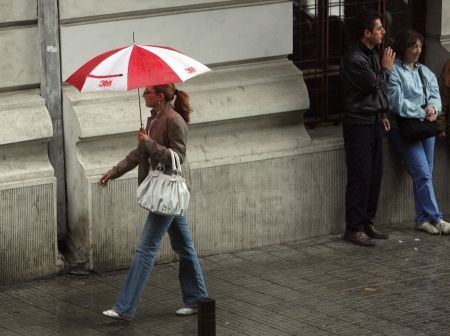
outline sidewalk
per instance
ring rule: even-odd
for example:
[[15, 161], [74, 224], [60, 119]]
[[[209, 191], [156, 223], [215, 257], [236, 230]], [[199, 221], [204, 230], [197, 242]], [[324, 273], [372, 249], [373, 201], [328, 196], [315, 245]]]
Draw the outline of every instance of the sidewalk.
[[[450, 331], [450, 237], [434, 236], [412, 230], [391, 230], [389, 241], [380, 241], [375, 248], [364, 248], [343, 241], [336, 235], [253, 250], [208, 257], [201, 259], [210, 296], [216, 300], [216, 334], [222, 336], [349, 335], [387, 335], [391, 336], [448, 335]], [[132, 322], [114, 321], [100, 316], [101, 311], [111, 306], [127, 272], [118, 272], [80, 277], [65, 275], [56, 278], [0, 288], [0, 336], [74, 335], [78, 336], [127, 335], [197, 336], [197, 316], [179, 317], [173, 313], [181, 304], [176, 263], [156, 266], [135, 318]]]

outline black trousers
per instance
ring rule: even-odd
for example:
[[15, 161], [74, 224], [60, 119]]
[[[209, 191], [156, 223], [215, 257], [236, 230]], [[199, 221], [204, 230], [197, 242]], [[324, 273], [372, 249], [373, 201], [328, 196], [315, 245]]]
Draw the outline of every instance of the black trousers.
[[377, 122], [372, 125], [344, 125], [343, 129], [347, 171], [347, 182], [345, 198], [346, 211], [345, 215], [346, 223], [346, 229], [349, 231], [360, 231], [374, 219], [377, 209], [381, 184], [383, 167], [383, 155], [382, 149], [383, 131], [382, 124]]

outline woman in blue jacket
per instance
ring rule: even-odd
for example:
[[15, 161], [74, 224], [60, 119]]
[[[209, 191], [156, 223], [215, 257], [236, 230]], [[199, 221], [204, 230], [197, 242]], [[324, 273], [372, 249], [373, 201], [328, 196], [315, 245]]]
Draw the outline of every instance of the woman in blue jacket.
[[391, 131], [387, 134], [389, 139], [403, 160], [410, 176], [412, 177], [416, 215], [415, 221], [417, 229], [433, 234], [450, 234], [450, 223], [443, 220], [435, 195], [432, 176], [434, 156], [435, 136], [420, 141], [412, 142], [405, 141], [400, 134], [397, 126], [396, 117], [417, 118], [434, 122], [441, 111], [441, 101], [436, 77], [430, 69], [418, 62], [424, 40], [422, 35], [413, 29], [407, 29], [399, 32], [394, 45], [394, 49], [397, 55], [388, 85], [388, 97], [390, 108]]

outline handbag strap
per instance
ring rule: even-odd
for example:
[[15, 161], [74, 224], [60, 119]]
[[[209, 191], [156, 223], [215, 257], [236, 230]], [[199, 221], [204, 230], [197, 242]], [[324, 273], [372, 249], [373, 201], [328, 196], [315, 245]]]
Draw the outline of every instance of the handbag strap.
[[419, 64], [418, 68], [418, 72], [419, 76], [422, 86], [424, 96], [425, 100], [425, 102], [423, 106], [422, 104], [422, 108], [425, 108], [428, 104], [427, 94], [426, 87], [425, 83], [424, 76], [421, 66]]
[[[176, 152], [169, 148], [168, 147], [169, 153], [170, 151], [172, 171], [180, 174], [181, 176], [182, 172], [181, 165], [180, 161], [179, 156]], [[165, 169], [165, 165], [160, 161], [157, 166], [156, 169], [162, 171], [166, 170]]]
[[171, 155], [172, 171], [180, 174], [182, 173], [180, 161], [179, 156], [176, 152], [169, 148], [169, 151]]

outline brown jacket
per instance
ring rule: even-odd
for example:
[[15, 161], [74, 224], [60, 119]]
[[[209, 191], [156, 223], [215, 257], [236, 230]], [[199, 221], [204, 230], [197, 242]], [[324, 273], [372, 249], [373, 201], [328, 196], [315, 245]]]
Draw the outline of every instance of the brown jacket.
[[166, 166], [166, 172], [170, 173], [171, 169], [171, 156], [168, 147], [178, 154], [182, 163], [182, 170], [188, 186], [190, 185], [190, 174], [188, 162], [186, 156], [186, 151], [188, 127], [181, 115], [174, 110], [171, 104], [167, 104], [166, 108], [159, 113], [159, 115], [153, 114], [148, 118], [146, 128], [147, 132], [153, 119], [154, 121], [150, 135], [152, 137], [145, 143], [139, 143], [137, 148], [133, 150], [121, 161], [108, 172], [114, 180], [139, 165], [138, 170], [138, 185], [142, 182], [148, 174], [149, 170], [149, 159], [154, 170], [160, 161]]
[[447, 135], [447, 139], [450, 143], [449, 130], [450, 132], [450, 121], [448, 115], [449, 115], [450, 99], [450, 60], [448, 60], [443, 69], [439, 78], [439, 82], [440, 92], [442, 104], [442, 110], [441, 114], [437, 117], [438, 129], [439, 133], [445, 132]]

